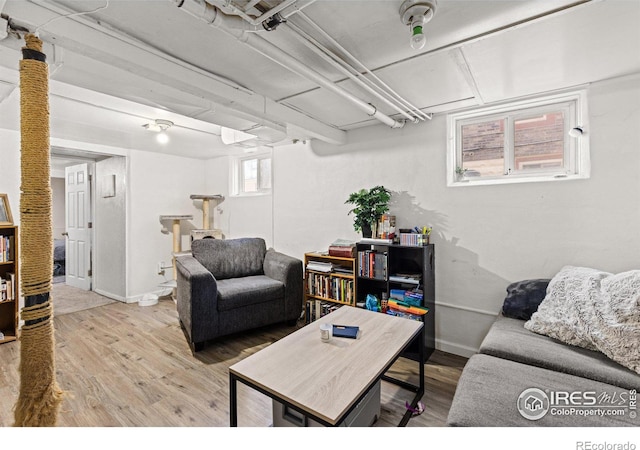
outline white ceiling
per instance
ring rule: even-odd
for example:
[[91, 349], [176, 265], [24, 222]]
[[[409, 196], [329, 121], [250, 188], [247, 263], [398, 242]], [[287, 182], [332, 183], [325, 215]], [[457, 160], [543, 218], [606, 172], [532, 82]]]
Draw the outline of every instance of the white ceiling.
[[[346, 142], [349, 130], [381, 123], [364, 109], [371, 108], [401, 126], [405, 116], [364, 89], [310, 50], [299, 35], [302, 29], [344, 59], [351, 54], [389, 88], [426, 115], [567, 88], [640, 71], [640, 2], [631, 0], [570, 1], [566, 0], [474, 1], [439, 0], [434, 18], [424, 26], [428, 44], [417, 52], [409, 46], [409, 27], [401, 23], [399, 10], [403, 0], [297, 0], [282, 12], [288, 19], [275, 30], [245, 33], [248, 45], [240, 41], [238, 33], [209, 24], [184, 10], [198, 3], [204, 12], [203, 0], [182, 0], [110, 1], [0, 0], [0, 11], [14, 23], [36, 32], [44, 42], [51, 79], [51, 130], [54, 137], [204, 158], [240, 151], [221, 140], [221, 126], [243, 130], [257, 136], [257, 141], [276, 145], [289, 139], [319, 139], [337, 144]], [[11, 35], [0, 42], [0, 127], [17, 129], [19, 48], [25, 43]], [[142, 125], [158, 117], [173, 121], [170, 145], [160, 147]], [[228, 5], [246, 8], [248, 0], [206, 0], [218, 7], [219, 17], [248, 26]], [[281, 4], [284, 0], [264, 0], [258, 4], [264, 10]], [[253, 17], [261, 13], [249, 8], [245, 15]], [[417, 126], [411, 120], [404, 127]], [[288, 68], [273, 59], [287, 62]]]

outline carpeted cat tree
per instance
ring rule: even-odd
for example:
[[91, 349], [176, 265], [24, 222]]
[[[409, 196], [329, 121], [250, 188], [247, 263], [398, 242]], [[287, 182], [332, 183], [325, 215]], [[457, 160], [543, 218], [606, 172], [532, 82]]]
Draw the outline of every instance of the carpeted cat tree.
[[20, 381], [20, 393], [15, 409], [15, 426], [55, 426], [63, 393], [57, 384], [55, 376], [55, 349], [53, 321], [53, 305], [50, 297], [53, 269], [53, 237], [51, 215], [50, 157], [48, 86], [48, 68], [45, 55], [42, 51], [42, 41], [33, 34], [26, 34], [25, 39], [26, 45], [22, 50], [23, 58], [20, 62], [21, 167], [20, 227], [21, 283], [25, 304], [21, 311], [21, 318], [25, 321], [21, 330]]

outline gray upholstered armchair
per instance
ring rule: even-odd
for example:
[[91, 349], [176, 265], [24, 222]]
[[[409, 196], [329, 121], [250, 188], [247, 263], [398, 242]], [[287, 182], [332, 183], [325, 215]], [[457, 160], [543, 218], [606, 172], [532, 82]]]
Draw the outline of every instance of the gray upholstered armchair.
[[205, 342], [218, 337], [284, 321], [294, 324], [301, 314], [303, 297], [303, 264], [300, 260], [266, 248], [265, 240], [259, 238], [226, 239], [204, 239], [192, 241], [191, 255], [176, 256], [177, 282], [177, 308], [180, 321], [193, 352], [197, 352], [204, 347]]

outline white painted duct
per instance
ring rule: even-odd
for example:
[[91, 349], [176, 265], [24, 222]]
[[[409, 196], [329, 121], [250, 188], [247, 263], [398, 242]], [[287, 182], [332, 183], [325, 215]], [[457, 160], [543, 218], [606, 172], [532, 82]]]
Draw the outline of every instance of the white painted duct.
[[262, 31], [262, 27], [247, 22], [238, 16], [226, 15], [214, 6], [203, 0], [174, 0], [175, 4], [183, 10], [213, 26], [220, 29], [266, 57], [288, 69], [349, 101], [370, 116], [393, 128], [402, 128], [406, 122], [396, 120], [378, 111], [376, 107], [364, 101], [340, 87], [325, 77], [315, 72], [302, 63], [273, 44], [259, 36], [257, 32]]

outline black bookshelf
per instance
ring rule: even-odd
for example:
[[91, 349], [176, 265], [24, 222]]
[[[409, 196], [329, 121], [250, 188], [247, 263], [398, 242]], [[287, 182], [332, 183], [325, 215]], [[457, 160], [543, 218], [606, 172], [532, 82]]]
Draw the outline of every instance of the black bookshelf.
[[[434, 243], [422, 246], [406, 246], [395, 244], [382, 244], [358, 243], [356, 247], [356, 302], [360, 305], [365, 304], [367, 295], [371, 294], [380, 299], [384, 292], [388, 297], [392, 289], [398, 289], [411, 290], [419, 287], [423, 294], [423, 301], [421, 306], [428, 308], [428, 312], [422, 319], [425, 327], [424, 342], [424, 354], [426, 363], [435, 349], [435, 260]], [[414, 343], [401, 355], [414, 360], [418, 360], [418, 343]], [[416, 277], [398, 278], [398, 275], [415, 275]], [[372, 252], [376, 256], [369, 256]]]

